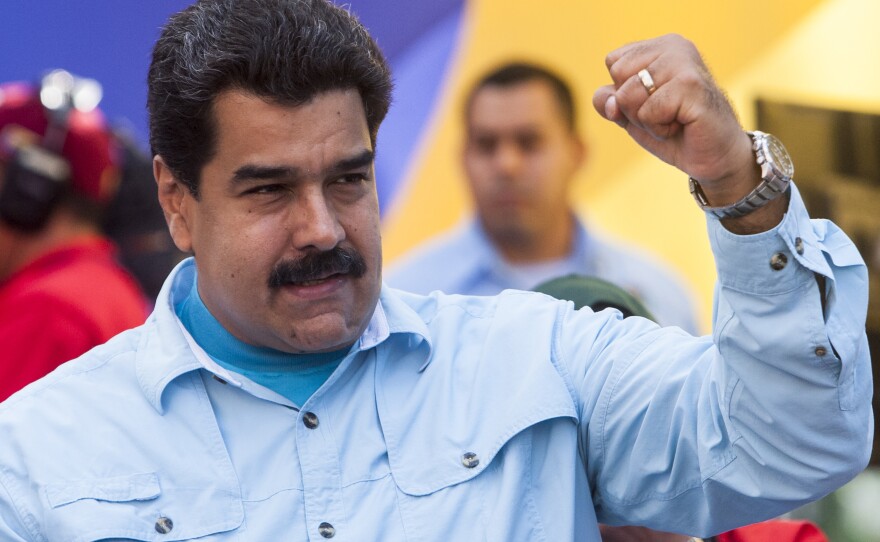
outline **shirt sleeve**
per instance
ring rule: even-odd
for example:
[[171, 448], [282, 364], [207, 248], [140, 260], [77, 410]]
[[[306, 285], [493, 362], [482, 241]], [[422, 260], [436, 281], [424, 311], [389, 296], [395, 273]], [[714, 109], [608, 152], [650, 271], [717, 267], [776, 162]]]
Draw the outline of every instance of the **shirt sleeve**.
[[[724, 229], [717, 219], [709, 218], [708, 229], [718, 272], [711, 337], [695, 338], [673, 328], [659, 328], [644, 319], [609, 320], [596, 335], [588, 337], [577, 321], [590, 315], [574, 312], [567, 315], [559, 336], [559, 352], [579, 402], [581, 447], [599, 521], [611, 524], [633, 524], [702, 537], [772, 517], [823, 496], [848, 481], [867, 465], [873, 431], [870, 360], [864, 331], [867, 302], [867, 272], [860, 255], [844, 233], [828, 221], [810, 220], [794, 186], [788, 212], [778, 227], [756, 235], [738, 236]], [[815, 275], [825, 277], [825, 309]]]

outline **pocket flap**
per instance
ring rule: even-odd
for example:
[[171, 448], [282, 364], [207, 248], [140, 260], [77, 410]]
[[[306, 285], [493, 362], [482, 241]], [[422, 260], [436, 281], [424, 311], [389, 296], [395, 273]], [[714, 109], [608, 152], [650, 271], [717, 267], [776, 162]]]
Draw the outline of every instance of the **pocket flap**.
[[50, 505], [54, 508], [75, 502], [84, 499], [93, 499], [101, 501], [116, 502], [141, 501], [155, 499], [160, 495], [161, 491], [157, 475], [153, 473], [138, 474], [97, 479], [66, 482], [62, 484], [48, 485], [45, 489], [47, 499]]
[[[460, 305], [439, 312], [430, 323], [432, 338], [437, 346], [431, 351], [428, 364], [420, 360], [425, 354], [393, 340], [382, 344], [377, 369], [377, 407], [392, 473], [397, 487], [407, 495], [422, 496], [473, 479], [491, 465], [496, 456], [516, 435], [541, 422], [561, 418], [577, 422], [577, 413], [572, 393], [554, 364], [553, 341], [557, 313], [564, 305], [539, 294], [509, 291], [493, 300], [498, 306], [477, 317], [461, 318]], [[448, 298], [451, 303], [486, 303], [465, 298]], [[522, 303], [522, 296], [533, 296], [529, 303]], [[527, 334], [523, 322], [529, 322]]]
[[175, 487], [170, 482], [161, 487], [157, 473], [143, 473], [123, 476], [60, 482], [44, 486], [44, 491], [51, 507], [46, 515], [44, 526], [47, 537], [52, 540], [64, 540], [70, 542], [88, 542], [96, 540], [119, 539], [153, 542], [167, 542], [200, 539], [233, 530], [241, 526], [244, 520], [244, 509], [240, 494], [215, 487]]

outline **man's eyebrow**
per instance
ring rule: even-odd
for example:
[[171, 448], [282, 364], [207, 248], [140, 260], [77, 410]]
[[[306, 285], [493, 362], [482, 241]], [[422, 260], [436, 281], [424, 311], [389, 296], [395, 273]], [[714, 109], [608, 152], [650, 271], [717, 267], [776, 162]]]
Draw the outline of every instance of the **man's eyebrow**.
[[257, 180], [265, 180], [286, 178], [296, 176], [298, 169], [284, 166], [263, 166], [251, 164], [246, 164], [235, 170], [232, 178], [233, 182], [239, 182]]
[[339, 161], [330, 168], [328, 172], [331, 175], [347, 171], [361, 168], [370, 165], [374, 160], [375, 155], [374, 150], [366, 149], [360, 153], [352, 157], [343, 159]]
[[[234, 171], [232, 182], [239, 182], [259, 180], [268, 180], [288, 178], [296, 178], [301, 173], [298, 168], [287, 166], [264, 166], [252, 164], [245, 164]], [[367, 149], [356, 155], [341, 160], [332, 165], [326, 173], [332, 175], [363, 167], [372, 163], [375, 155], [374, 151]]]

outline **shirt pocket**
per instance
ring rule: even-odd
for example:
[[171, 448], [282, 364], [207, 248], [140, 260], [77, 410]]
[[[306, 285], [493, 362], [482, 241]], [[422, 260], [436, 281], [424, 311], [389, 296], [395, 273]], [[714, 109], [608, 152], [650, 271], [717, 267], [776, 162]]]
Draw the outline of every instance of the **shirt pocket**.
[[44, 485], [44, 492], [48, 505], [45, 533], [48, 539], [68, 542], [83, 542], [111, 539], [146, 541], [178, 541], [198, 538], [202, 540], [233, 540], [226, 533], [240, 526], [244, 518], [243, 506], [239, 497], [214, 488], [163, 488], [157, 473], [135, 474], [84, 480], [62, 481]]
[[[576, 449], [575, 424], [570, 417], [561, 413], [557, 416], [532, 420], [530, 425], [520, 428], [511, 436], [502, 435], [497, 448], [476, 448], [462, 454], [456, 446], [438, 446], [438, 454], [455, 459], [458, 465], [447, 469], [437, 457], [426, 461], [416, 458], [408, 464], [391, 466], [398, 493], [397, 499], [407, 531], [421, 532], [418, 540], [428, 542], [451, 540], [464, 540], [484, 542], [539, 542], [555, 539], [552, 528], [559, 519], [570, 525], [570, 518], [550, 512], [538, 504], [548, 500], [548, 495], [540, 493], [548, 480], [534, 480], [543, 469], [539, 466], [549, 457], [545, 437], [552, 434], [553, 443], [565, 443], [570, 450]], [[415, 468], [421, 469], [416, 479], [412, 476]], [[559, 464], [561, 472], [567, 470]]]

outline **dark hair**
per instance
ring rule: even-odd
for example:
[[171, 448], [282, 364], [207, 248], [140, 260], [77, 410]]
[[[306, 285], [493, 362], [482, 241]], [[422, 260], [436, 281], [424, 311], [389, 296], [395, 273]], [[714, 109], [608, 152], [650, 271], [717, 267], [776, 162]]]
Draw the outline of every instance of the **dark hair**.
[[533, 81], [540, 81], [548, 84], [556, 97], [569, 130], [574, 132], [576, 125], [576, 109], [572, 91], [569, 85], [562, 77], [545, 67], [527, 62], [517, 61], [507, 63], [497, 67], [481, 77], [471, 89], [466, 99], [464, 111], [466, 123], [471, 110], [474, 99], [478, 92], [487, 87], [510, 87]]
[[160, 155], [172, 172], [197, 198], [200, 172], [216, 150], [216, 128], [211, 107], [219, 93], [229, 89], [240, 89], [277, 103], [300, 106], [322, 92], [344, 89], [357, 89], [362, 99], [372, 143], [389, 107], [392, 86], [389, 68], [378, 46], [354, 15], [324, 0], [201, 0], [170, 18], [154, 48], [148, 79], [148, 104], [152, 153]]

